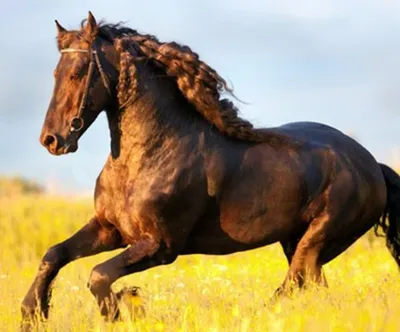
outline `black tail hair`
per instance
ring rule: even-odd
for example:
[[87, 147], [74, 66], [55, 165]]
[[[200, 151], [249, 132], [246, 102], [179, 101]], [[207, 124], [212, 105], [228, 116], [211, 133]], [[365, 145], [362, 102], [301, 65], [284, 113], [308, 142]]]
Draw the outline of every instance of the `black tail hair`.
[[[387, 202], [381, 221], [376, 226], [380, 226], [386, 235], [386, 245], [399, 267], [400, 269], [400, 177], [393, 169], [386, 165], [380, 164], [385, 181], [387, 190]], [[376, 227], [374, 231], [378, 231]]]

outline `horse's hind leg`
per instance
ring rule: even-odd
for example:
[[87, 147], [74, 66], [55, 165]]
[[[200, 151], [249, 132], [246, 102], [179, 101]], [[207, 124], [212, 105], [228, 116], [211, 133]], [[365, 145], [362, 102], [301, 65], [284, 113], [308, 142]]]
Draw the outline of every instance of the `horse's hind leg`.
[[[298, 245], [300, 241], [304, 236], [305, 232], [305, 230], [301, 230], [303, 231], [296, 233], [288, 239], [281, 241], [281, 245], [285, 255], [288, 261], [289, 267], [292, 265], [292, 261]], [[328, 286], [326, 278], [321, 267], [320, 278], [316, 278], [316, 280], [315, 281], [323, 286], [327, 287]], [[287, 290], [287, 286], [281, 285], [275, 292], [274, 298], [275, 297], [279, 297], [283, 292], [284, 294], [285, 287]], [[287, 279], [289, 279], [289, 276], [287, 276]]]
[[22, 326], [27, 331], [35, 319], [36, 312], [46, 319], [48, 315], [51, 287], [51, 284], [61, 268], [70, 262], [79, 258], [96, 254], [105, 251], [112, 250], [123, 247], [119, 232], [112, 225], [105, 227], [99, 223], [97, 219], [93, 219], [72, 236], [66, 240], [50, 248], [42, 259], [36, 276], [22, 303], [21, 309], [23, 322]]
[[380, 203], [375, 200], [373, 205], [367, 201], [364, 202], [360, 200], [360, 192], [354, 184], [353, 180], [348, 173], [338, 175], [336, 181], [320, 196], [321, 200], [317, 206], [320, 206], [320, 211], [310, 222], [303, 236], [298, 243], [293, 255], [287, 276], [280, 290], [280, 294], [289, 293], [293, 286], [303, 287], [310, 282], [315, 282], [320, 284], [324, 282], [322, 270], [322, 265], [334, 258], [345, 250], [352, 244], [370, 228], [371, 228], [382, 212], [383, 208]]
[[[293, 254], [288, 273], [282, 286], [277, 290], [273, 299], [290, 292], [294, 286], [302, 288], [309, 282], [318, 283], [324, 285], [325, 281], [322, 269], [322, 266], [341, 254], [374, 225], [379, 218], [379, 212], [375, 215], [371, 215], [367, 218], [360, 219], [354, 216], [346, 216], [350, 209], [342, 209], [335, 219], [331, 219], [326, 213], [315, 219], [311, 223], [309, 228], [299, 242]], [[286, 247], [285, 254], [290, 256], [290, 247]]]
[[289, 243], [284, 241], [283, 245], [284, 251], [290, 263], [287, 275], [281, 287], [279, 287], [275, 293], [275, 297], [278, 297], [291, 291], [294, 286], [303, 287], [309, 282], [313, 282], [319, 284], [326, 285], [326, 281], [322, 269], [322, 264], [318, 261], [319, 253], [324, 243], [326, 226], [329, 221], [328, 215], [324, 213], [319, 217], [314, 219], [298, 242], [293, 240]]

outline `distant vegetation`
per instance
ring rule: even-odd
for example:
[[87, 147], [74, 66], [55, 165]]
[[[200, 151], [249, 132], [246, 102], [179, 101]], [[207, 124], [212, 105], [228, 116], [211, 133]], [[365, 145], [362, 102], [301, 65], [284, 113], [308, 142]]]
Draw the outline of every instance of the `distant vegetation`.
[[23, 177], [18, 176], [10, 177], [4, 176], [0, 176], [0, 196], [14, 196], [23, 195], [40, 194], [44, 194], [45, 190], [44, 186], [33, 180], [27, 179]]

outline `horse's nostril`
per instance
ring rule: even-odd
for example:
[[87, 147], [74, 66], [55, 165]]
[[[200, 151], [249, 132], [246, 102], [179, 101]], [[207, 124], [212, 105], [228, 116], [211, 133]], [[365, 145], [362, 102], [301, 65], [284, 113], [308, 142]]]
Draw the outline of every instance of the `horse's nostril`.
[[56, 136], [52, 135], [46, 135], [46, 136], [43, 142], [45, 146], [50, 146], [56, 142]]

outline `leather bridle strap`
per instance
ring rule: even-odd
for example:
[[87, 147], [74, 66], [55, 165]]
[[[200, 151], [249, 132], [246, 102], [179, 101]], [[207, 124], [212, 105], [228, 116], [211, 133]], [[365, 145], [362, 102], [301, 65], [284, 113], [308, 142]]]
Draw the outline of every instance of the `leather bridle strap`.
[[84, 121], [82, 117], [86, 105], [90, 87], [95, 66], [96, 64], [99, 71], [103, 84], [111, 98], [112, 94], [110, 86], [109, 81], [102, 67], [97, 51], [94, 45], [90, 50], [82, 49], [67, 48], [60, 51], [62, 53], [89, 53], [90, 59], [87, 81], [86, 81], [84, 93], [76, 116], [71, 120], [71, 125], [70, 132], [77, 132], [81, 130], [84, 126]]

